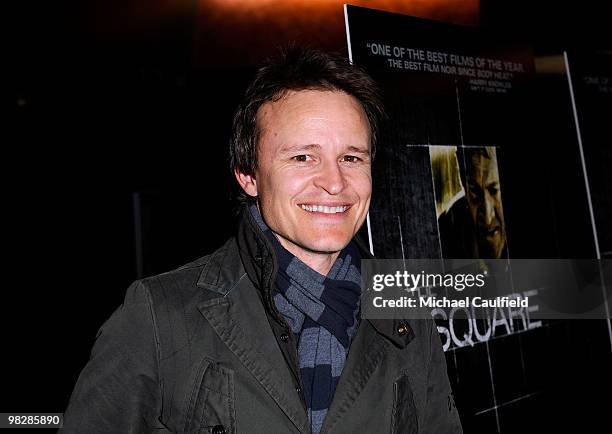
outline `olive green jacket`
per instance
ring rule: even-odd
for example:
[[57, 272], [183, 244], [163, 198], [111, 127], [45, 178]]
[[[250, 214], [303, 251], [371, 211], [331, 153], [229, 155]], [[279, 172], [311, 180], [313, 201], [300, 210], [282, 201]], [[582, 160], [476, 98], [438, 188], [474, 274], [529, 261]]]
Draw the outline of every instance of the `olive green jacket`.
[[[130, 286], [123, 304], [100, 329], [89, 361], [80, 376], [65, 414], [64, 431], [68, 433], [134, 433], [138, 432], [215, 433], [310, 433], [310, 426], [301, 388], [295, 343], [279, 337], [288, 329], [272, 303], [271, 292], [277, 268], [274, 251], [248, 213], [243, 214], [237, 235], [214, 253], [173, 271], [138, 281]], [[321, 433], [461, 433], [460, 423], [451, 392], [439, 336], [433, 321], [364, 320], [359, 323], [337, 388]]]

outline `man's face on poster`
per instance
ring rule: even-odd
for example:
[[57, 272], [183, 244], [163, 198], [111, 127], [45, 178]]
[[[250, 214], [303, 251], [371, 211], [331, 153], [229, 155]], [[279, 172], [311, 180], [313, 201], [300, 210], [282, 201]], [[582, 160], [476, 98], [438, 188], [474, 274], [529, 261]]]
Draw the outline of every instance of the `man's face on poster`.
[[252, 184], [242, 185], [246, 192], [252, 196], [257, 196], [259, 208], [266, 223], [275, 232], [283, 246], [293, 254], [299, 257], [301, 253], [337, 253], [346, 246], [364, 222], [369, 207], [371, 192], [370, 128], [364, 110], [355, 98], [343, 92], [335, 91], [305, 90], [289, 92], [279, 100], [263, 104], [258, 113], [258, 122], [260, 130], [258, 145], [258, 163]]
[[480, 258], [501, 258], [506, 244], [506, 238], [498, 168], [495, 148], [489, 147], [485, 149], [473, 150], [468, 151], [466, 173], [468, 205], [471, 217], [474, 224]]

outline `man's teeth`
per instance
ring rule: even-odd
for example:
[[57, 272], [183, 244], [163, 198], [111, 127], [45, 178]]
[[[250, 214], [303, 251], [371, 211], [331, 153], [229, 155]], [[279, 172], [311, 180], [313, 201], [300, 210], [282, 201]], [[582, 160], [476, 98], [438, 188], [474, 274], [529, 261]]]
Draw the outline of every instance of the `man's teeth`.
[[319, 212], [331, 214], [336, 213], [340, 213], [346, 211], [350, 206], [343, 206], [331, 207], [319, 205], [308, 205], [302, 204], [301, 207], [305, 210], [311, 212]]

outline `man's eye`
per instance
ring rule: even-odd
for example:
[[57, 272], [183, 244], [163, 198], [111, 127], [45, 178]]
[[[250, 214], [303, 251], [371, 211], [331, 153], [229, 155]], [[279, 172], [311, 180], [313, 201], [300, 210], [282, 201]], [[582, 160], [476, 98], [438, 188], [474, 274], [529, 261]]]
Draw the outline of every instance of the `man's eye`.
[[294, 160], [300, 162], [305, 162], [311, 160], [311, 157], [308, 155], [297, 155], [291, 158]]
[[343, 157], [343, 161], [354, 163], [352, 162], [358, 162], [362, 160], [361, 158], [356, 156], [351, 155], [347, 155]]

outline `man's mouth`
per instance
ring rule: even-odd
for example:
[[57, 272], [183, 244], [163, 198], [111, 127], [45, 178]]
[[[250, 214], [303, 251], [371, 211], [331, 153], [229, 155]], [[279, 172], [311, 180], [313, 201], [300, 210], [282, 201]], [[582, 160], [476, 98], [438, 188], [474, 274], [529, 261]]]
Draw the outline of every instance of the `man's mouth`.
[[349, 209], [350, 205], [329, 206], [325, 205], [311, 204], [300, 204], [299, 206], [304, 210], [308, 212], [313, 212], [328, 214], [334, 214], [343, 213]]

